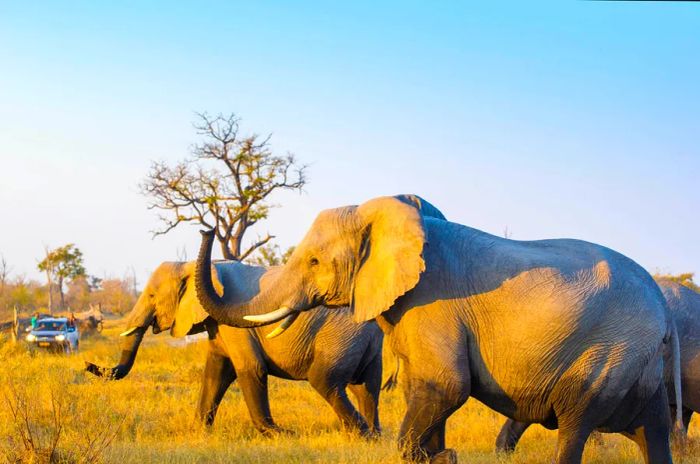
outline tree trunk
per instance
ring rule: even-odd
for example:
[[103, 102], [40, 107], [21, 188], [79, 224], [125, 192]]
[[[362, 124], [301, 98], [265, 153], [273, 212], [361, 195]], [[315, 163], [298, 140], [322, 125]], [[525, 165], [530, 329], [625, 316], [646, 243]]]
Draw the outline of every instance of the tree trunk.
[[237, 255], [234, 255], [231, 251], [228, 246], [228, 243], [224, 241], [221, 241], [220, 244], [223, 257], [227, 260], [236, 260], [237, 262]]
[[47, 272], [48, 290], [48, 302], [49, 312], [52, 316], [53, 314], [53, 299], [52, 284], [51, 271], [47, 269], [46, 274]]
[[230, 238], [230, 248], [239, 261], [241, 256], [241, 252], [242, 240], [244, 235], [248, 228], [251, 224], [248, 219], [248, 213], [250, 206], [246, 205], [238, 223], [235, 231]]
[[59, 310], [64, 312], [65, 308], [65, 303], [64, 299], [63, 286], [62, 287], [63, 281], [63, 277], [59, 277], [58, 281], [58, 285], [60, 298], [60, 305]]
[[12, 339], [13, 343], [16, 343], [18, 339], [19, 335], [19, 323], [17, 307], [15, 306], [14, 305], [13, 314], [12, 336]]

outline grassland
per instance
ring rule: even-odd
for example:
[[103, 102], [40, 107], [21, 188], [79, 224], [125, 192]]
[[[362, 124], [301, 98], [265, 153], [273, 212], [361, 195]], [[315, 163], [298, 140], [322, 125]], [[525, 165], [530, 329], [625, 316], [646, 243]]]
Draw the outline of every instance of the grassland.
[[[128, 379], [117, 382], [105, 382], [82, 371], [83, 359], [113, 365], [118, 353], [116, 323], [100, 336], [82, 341], [80, 354], [71, 357], [28, 352], [24, 346], [0, 342], [0, 460], [46, 462], [48, 457], [24, 452], [23, 439], [30, 430], [35, 448], [50, 447], [60, 429], [53, 461], [76, 462], [141, 463], [147, 462], [192, 463], [218, 462], [277, 463], [399, 463], [394, 441], [403, 411], [402, 395], [396, 390], [382, 396], [380, 413], [384, 432], [382, 439], [368, 442], [342, 431], [331, 409], [306, 383], [271, 379], [270, 394], [274, 418], [280, 425], [294, 431], [294, 435], [263, 439], [252, 427], [240, 392], [234, 384], [225, 397], [213, 428], [210, 432], [193, 421], [206, 349], [206, 341], [175, 347], [168, 335], [146, 337], [136, 364]], [[537, 426], [526, 433], [516, 453], [510, 456], [494, 454], [493, 445], [503, 418], [474, 400], [470, 401], [448, 421], [447, 445], [458, 450], [461, 463], [550, 463], [553, 455], [556, 434]], [[600, 442], [589, 442], [584, 459], [588, 463], [630, 463], [643, 462], [636, 445], [619, 436], [605, 435]], [[676, 463], [700, 463], [700, 420], [695, 419], [690, 431], [690, 440], [684, 451], [675, 450]]]

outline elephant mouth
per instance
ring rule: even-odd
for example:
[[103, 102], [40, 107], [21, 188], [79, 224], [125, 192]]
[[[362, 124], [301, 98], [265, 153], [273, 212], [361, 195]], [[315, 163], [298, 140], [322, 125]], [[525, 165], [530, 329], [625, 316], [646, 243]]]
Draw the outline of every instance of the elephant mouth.
[[141, 329], [146, 331], [150, 326], [153, 334], [158, 334], [164, 331], [169, 329], [169, 327], [162, 327], [158, 322], [157, 318], [154, 315], [152, 322], [149, 324], [142, 325], [138, 325], [130, 327], [125, 331], [120, 334], [121, 337], [130, 335], [137, 330]]
[[151, 325], [153, 335], [154, 334], [158, 334], [169, 329], [172, 324], [168, 324], [168, 326], [166, 327], [161, 325], [158, 320], [156, 316], [154, 316]]

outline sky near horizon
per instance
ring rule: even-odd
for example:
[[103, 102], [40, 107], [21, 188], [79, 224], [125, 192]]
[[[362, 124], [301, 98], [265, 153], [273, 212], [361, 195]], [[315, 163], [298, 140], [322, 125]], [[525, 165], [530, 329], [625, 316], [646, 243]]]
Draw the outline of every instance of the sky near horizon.
[[196, 111], [238, 113], [244, 132], [270, 133], [277, 153], [294, 152], [309, 168], [305, 193], [283, 193], [273, 199], [281, 206], [247, 238], [270, 231], [284, 248], [299, 241], [320, 210], [396, 193], [417, 193], [439, 207], [449, 219], [502, 236], [505, 228], [518, 240], [573, 237], [606, 245], [636, 260], [651, 272], [700, 272], [700, 143], [700, 4], [659, 2], [471, 2], [460, 5], [413, 2], [106, 2], [17, 2], [0, 4], [0, 250], [16, 273], [42, 279], [35, 267], [45, 248], [73, 242], [84, 252], [86, 268], [92, 275], [121, 277], [133, 268], [141, 285], [159, 262], [197, 256], [199, 226], [182, 226], [166, 236], [151, 239], [158, 220], [137, 188], [153, 160], [180, 161], [198, 139], [191, 125]]

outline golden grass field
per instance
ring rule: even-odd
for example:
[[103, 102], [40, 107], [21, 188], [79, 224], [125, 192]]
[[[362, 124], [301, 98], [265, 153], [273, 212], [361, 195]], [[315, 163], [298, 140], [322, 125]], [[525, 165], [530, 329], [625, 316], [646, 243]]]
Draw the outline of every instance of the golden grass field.
[[[206, 340], [179, 347], [171, 346], [173, 339], [166, 335], [147, 335], [130, 376], [118, 382], [105, 382], [83, 371], [83, 360], [89, 360], [111, 366], [117, 361], [119, 322], [112, 322], [99, 337], [82, 339], [80, 353], [71, 357], [41, 353], [28, 353], [23, 344], [12, 345], [4, 339], [0, 347], [0, 460], [7, 462], [48, 462], [48, 457], [23, 451], [22, 434], [30, 430], [35, 448], [48, 447], [59, 431], [54, 462], [161, 463], [243, 462], [248, 463], [399, 463], [395, 440], [404, 407], [399, 389], [382, 395], [380, 411], [384, 434], [378, 441], [365, 441], [342, 431], [330, 407], [304, 382], [293, 382], [270, 378], [270, 392], [273, 415], [280, 426], [294, 430], [294, 435], [263, 438], [253, 429], [239, 390], [234, 383], [225, 397], [212, 431], [206, 430], [193, 421], [206, 350]], [[494, 454], [494, 440], [504, 419], [475, 400], [471, 400], [448, 421], [447, 444], [459, 452], [461, 463], [550, 463], [553, 457], [556, 434], [537, 426], [526, 432], [517, 451], [511, 456]], [[635, 444], [619, 436], [607, 435], [599, 442], [589, 442], [584, 457], [585, 463], [629, 463], [644, 462]], [[674, 450], [676, 463], [700, 463], [700, 421], [696, 417], [691, 425], [689, 442], [684, 451]]]

